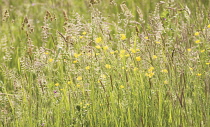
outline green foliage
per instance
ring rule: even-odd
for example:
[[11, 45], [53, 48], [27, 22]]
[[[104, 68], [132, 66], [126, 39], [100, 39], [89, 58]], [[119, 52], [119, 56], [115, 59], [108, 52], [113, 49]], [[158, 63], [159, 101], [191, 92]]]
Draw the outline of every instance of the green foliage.
[[210, 63], [209, 55], [210, 53], [210, 22], [208, 18], [210, 3], [204, 0], [199, 1], [195, 0], [190, 1], [172, 0], [166, 1], [152, 0], [130, 0], [126, 1], [116, 0], [85, 0], [81, 1], [77, 0], [38, 0], [34, 1], [30, 0], [4, 0], [0, 2], [0, 28], [1, 28], [0, 39], [0, 126], [18, 126], [23, 127], [27, 126], [31, 127], [36, 126], [54, 126], [58, 127], [63, 126], [73, 126], [78, 127], [85, 126], [103, 126], [107, 127], [112, 126], [123, 126], [127, 127], [140, 126], [157, 126], [162, 127], [175, 126], [210, 126], [210, 79], [209, 69]]

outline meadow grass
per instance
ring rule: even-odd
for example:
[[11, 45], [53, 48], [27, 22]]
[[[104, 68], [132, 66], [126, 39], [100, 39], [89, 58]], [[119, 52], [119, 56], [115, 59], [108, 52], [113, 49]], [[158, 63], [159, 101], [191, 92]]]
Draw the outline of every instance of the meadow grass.
[[33, 127], [37, 126], [62, 127], [140, 127], [209, 127], [210, 125], [210, 50], [210, 23], [209, 19], [210, 9], [210, 2], [206, 0], [194, 0], [190, 1], [176, 0], [162, 1], [156, 0], [152, 1], [148, 0], [130, 0], [126, 1], [116, 0], [86, 0], [82, 1], [76, 0], [67, 1], [63, 0], [51, 0], [47, 1], [43, 0], [30, 1], [15, 0], [2, 0], [0, 3], [0, 31], [0, 126], [5, 127]]

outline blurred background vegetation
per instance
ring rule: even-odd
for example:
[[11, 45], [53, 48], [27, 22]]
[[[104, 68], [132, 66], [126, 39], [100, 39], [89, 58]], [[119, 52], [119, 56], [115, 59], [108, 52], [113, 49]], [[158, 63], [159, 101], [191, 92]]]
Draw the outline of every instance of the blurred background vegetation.
[[[5, 24], [0, 20], [0, 27], [2, 27], [2, 32], [0, 35], [1, 36], [8, 33], [12, 37], [11, 31], [16, 32], [21, 32], [21, 25], [26, 17], [33, 23], [34, 30], [38, 33], [42, 31], [41, 25], [42, 27], [44, 24], [44, 17], [47, 11], [54, 15], [58, 20], [52, 24], [53, 28], [63, 32], [63, 26], [65, 21], [64, 16], [64, 11], [69, 18], [73, 17], [77, 14], [84, 18], [83, 22], [91, 22], [92, 18], [91, 13], [93, 9], [98, 11], [102, 15], [100, 16], [106, 17], [106, 21], [110, 23], [113, 22], [118, 22], [125, 17], [122, 9], [122, 5], [126, 5], [125, 8], [131, 15], [131, 21], [135, 21], [140, 22], [145, 26], [145, 30], [150, 27], [149, 21], [152, 17], [152, 13], [154, 13], [155, 9], [159, 9], [158, 12], [163, 19], [167, 19], [173, 20], [172, 17], [179, 12], [184, 14], [185, 12], [189, 13], [191, 23], [192, 27], [196, 26], [196, 29], [202, 29], [209, 22], [210, 14], [210, 4], [209, 0], [166, 0], [162, 1], [158, 0], [129, 0], [125, 1], [121, 0], [0, 0], [0, 19], [3, 19], [5, 15], [6, 9], [9, 13], [9, 22], [13, 22], [13, 24]], [[32, 35], [32, 40], [39, 42], [40, 40], [35, 36], [39, 36], [36, 34]], [[19, 36], [19, 41], [25, 38], [24, 36]], [[142, 17], [139, 17], [138, 10], [142, 13]], [[144, 23], [139, 19], [144, 18]], [[138, 28], [140, 28], [140, 33], [142, 30], [142, 26]], [[127, 34], [131, 33], [131, 31], [127, 31]], [[116, 32], [117, 31], [112, 31], [112, 34]], [[156, 7], [157, 4], [159, 4], [157, 8]], [[34, 45], [39, 45], [38, 43]], [[132, 30], [135, 31], [135, 29]]]
[[[127, 1], [119, 0], [1, 0], [0, 3], [0, 11], [2, 12], [0, 16], [2, 17], [2, 14], [5, 8], [6, 9], [14, 10], [13, 12], [24, 15], [26, 14], [29, 16], [36, 16], [38, 19], [40, 15], [41, 16], [47, 11], [51, 10], [55, 12], [61, 12], [65, 9], [70, 15], [73, 11], [78, 13], [86, 18], [87, 18], [91, 17], [87, 14], [91, 14], [89, 12], [91, 6], [98, 9], [105, 16], [109, 16], [113, 18], [118, 14], [121, 13], [120, 5], [122, 4], [126, 4], [129, 9], [135, 17], [136, 18], [138, 18], [138, 15], [136, 11], [138, 6], [141, 9], [144, 15], [146, 21], [148, 17], [148, 13], [154, 12], [155, 6], [158, 2], [161, 3], [167, 2], [168, 0], [160, 1], [161, 0], [125, 0]], [[180, 8], [177, 9], [183, 9], [186, 4], [191, 11], [192, 15], [193, 16], [197, 16], [195, 12], [199, 12], [200, 9], [204, 7], [206, 8], [207, 12], [209, 11], [209, 7], [210, 3], [209, 0], [169, 0], [170, 1], [176, 1], [176, 4], [179, 4]], [[11, 14], [15, 17], [15, 14]]]

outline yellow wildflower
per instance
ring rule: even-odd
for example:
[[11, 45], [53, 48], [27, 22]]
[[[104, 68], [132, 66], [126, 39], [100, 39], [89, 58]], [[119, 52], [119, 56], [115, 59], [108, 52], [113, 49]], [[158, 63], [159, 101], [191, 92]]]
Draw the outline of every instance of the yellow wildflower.
[[168, 70], [166, 69], [164, 69], [160, 72], [167, 73], [168, 73]]
[[125, 87], [122, 85], [120, 85], [120, 88], [123, 89]]
[[195, 34], [195, 36], [199, 36], [199, 32], [195, 32], [194, 36]]
[[154, 75], [154, 72], [148, 72], [150, 73], [147, 73], [144, 75], [150, 78]]
[[67, 84], [72, 84], [72, 81], [68, 81]]
[[162, 42], [157, 41], [154, 43], [159, 44]]
[[46, 55], [50, 54], [48, 53], [50, 52], [45, 52]]
[[126, 54], [125, 57], [129, 57], [130, 55], [131, 54]]
[[76, 60], [74, 61], [73, 62], [73, 63], [77, 63], [79, 61]]
[[116, 52], [112, 51], [109, 53], [113, 54]]
[[102, 40], [102, 38], [100, 37], [96, 38], [95, 41], [96, 43], [100, 43]]
[[120, 50], [120, 54], [124, 54], [126, 51], [127, 50]]
[[157, 56], [155, 55], [154, 54], [152, 58], [154, 59], [157, 59]]
[[78, 37], [81, 39], [84, 37], [82, 36]]
[[82, 86], [78, 84], [75, 86], [79, 87]]
[[85, 31], [81, 34], [86, 35], [86, 32]]
[[98, 45], [94, 47], [98, 48], [96, 49], [100, 49], [102, 47]]
[[80, 54], [74, 53], [74, 57], [77, 58], [82, 55]]
[[82, 80], [82, 76], [78, 76], [77, 79], [78, 81]]
[[53, 62], [55, 60], [51, 58], [50, 57], [49, 62]]
[[104, 46], [103, 49], [103, 50], [107, 50], [108, 48], [108, 46]]
[[129, 50], [133, 53], [134, 53], [138, 52], [134, 49], [131, 49]]
[[203, 75], [200, 73], [195, 74], [198, 76], [199, 76]]
[[143, 38], [147, 40], [149, 39], [146, 35], [146, 37]]
[[136, 61], [141, 61], [141, 57], [139, 55], [137, 58], [136, 56]]
[[166, 80], [165, 79], [164, 84], [168, 84], [168, 81]]
[[107, 64], [104, 66], [108, 69], [112, 68], [111, 67], [111, 65]]
[[207, 63], [206, 64], [206, 65], [210, 65], [210, 62], [209, 62]]
[[55, 86], [59, 86], [59, 83], [56, 83]]
[[195, 43], [198, 43], [196, 44], [200, 43], [200, 40], [196, 40]]
[[199, 51], [202, 53], [206, 51], [204, 50]]
[[210, 24], [206, 27], [210, 28]]
[[86, 66], [85, 69], [88, 70], [90, 69], [90, 66]]
[[150, 67], [148, 70], [148, 72], [152, 72], [154, 69], [154, 67]]
[[137, 71], [138, 69], [136, 66], [133, 70], [133, 71]]
[[121, 40], [125, 40], [126, 39], [126, 35], [124, 34], [120, 34], [121, 38]]
[[186, 50], [189, 52], [191, 52], [191, 49], [189, 48]]

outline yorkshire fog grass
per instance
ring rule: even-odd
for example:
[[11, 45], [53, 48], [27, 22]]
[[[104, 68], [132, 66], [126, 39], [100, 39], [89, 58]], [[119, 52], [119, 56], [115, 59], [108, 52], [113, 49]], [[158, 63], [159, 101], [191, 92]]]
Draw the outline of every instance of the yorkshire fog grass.
[[189, 1], [177, 0], [154, 1], [146, 0], [129, 0], [125, 1], [117, 0], [71, 0], [67, 1], [63, 0], [37, 0], [33, 2], [28, 0], [2, 0], [0, 3], [0, 78], [0, 127], [36, 127], [40, 126], [53, 127], [210, 127], [210, 16], [210, 2], [207, 0], [193, 0]]

